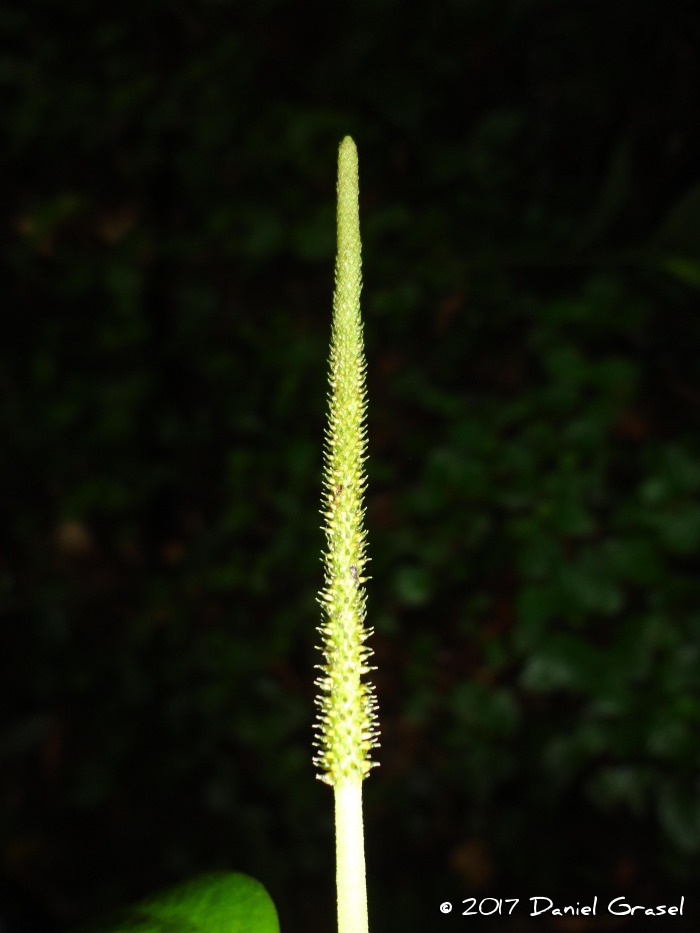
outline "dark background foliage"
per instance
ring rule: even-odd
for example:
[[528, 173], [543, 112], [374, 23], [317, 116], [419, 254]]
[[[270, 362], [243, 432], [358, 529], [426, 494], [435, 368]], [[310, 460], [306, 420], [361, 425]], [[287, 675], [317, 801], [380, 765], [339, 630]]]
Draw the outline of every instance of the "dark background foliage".
[[334, 186], [338, 142], [350, 132], [360, 151], [369, 396], [369, 603], [382, 731], [381, 766], [364, 787], [372, 929], [437, 930], [468, 920], [438, 914], [439, 901], [475, 895], [628, 896], [640, 903], [663, 903], [700, 893], [700, 322], [700, 11], [679, 0], [438, 0], [359, 0], [343, 7], [316, 2], [213, 0], [9, 0], [0, 6], [1, 223], [0, 460], [0, 850], [6, 876], [44, 903], [61, 929], [212, 867], [249, 871], [269, 886], [287, 933], [314, 933], [334, 927], [332, 794], [314, 778], [310, 755], [318, 591], [321, 585], [320, 489], [334, 246]]

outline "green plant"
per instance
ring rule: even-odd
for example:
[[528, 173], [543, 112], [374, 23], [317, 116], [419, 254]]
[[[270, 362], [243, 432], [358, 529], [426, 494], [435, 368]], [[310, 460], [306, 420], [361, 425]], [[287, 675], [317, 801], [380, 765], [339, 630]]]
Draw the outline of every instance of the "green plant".
[[202, 875], [165, 890], [136, 904], [107, 916], [100, 921], [82, 928], [87, 933], [163, 933], [177, 929], [193, 933], [279, 933], [279, 925], [275, 906], [263, 886], [256, 880], [244, 874], [229, 872], [216, 872]]
[[360, 311], [361, 271], [361, 243], [359, 225], [358, 157], [354, 141], [347, 136], [339, 147], [337, 197], [337, 250], [330, 359], [330, 401], [326, 441], [324, 487], [327, 551], [325, 555], [325, 586], [319, 597], [325, 618], [319, 629], [323, 640], [323, 676], [316, 682], [319, 687], [318, 755], [313, 762], [322, 770], [318, 777], [334, 788], [335, 806], [338, 933], [364, 933], [368, 929], [362, 810], [362, 782], [375, 763], [370, 760], [370, 750], [377, 745], [376, 706], [371, 685], [362, 680], [370, 651], [364, 643], [370, 632], [365, 628], [366, 602], [364, 569], [366, 565], [363, 496], [367, 484], [363, 464], [366, 457], [366, 372]]

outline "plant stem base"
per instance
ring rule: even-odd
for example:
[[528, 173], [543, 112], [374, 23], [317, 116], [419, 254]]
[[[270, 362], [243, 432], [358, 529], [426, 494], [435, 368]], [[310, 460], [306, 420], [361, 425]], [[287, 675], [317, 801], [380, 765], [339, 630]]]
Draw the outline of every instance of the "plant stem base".
[[337, 902], [338, 918], [338, 933], [368, 933], [368, 924], [365, 867], [362, 807], [362, 780], [353, 780], [334, 785], [335, 805]]

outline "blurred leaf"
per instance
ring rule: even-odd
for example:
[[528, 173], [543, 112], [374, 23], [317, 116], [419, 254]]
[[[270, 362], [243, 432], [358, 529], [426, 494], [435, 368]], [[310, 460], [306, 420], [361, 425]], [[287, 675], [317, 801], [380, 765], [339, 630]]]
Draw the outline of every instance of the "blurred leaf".
[[431, 582], [429, 573], [425, 568], [417, 566], [408, 566], [399, 569], [396, 573], [394, 580], [396, 594], [402, 602], [409, 606], [416, 607], [424, 605], [429, 601], [431, 593]]
[[228, 872], [220, 872], [199, 876], [146, 899], [111, 916], [79, 928], [78, 933], [279, 933], [277, 913], [273, 903], [265, 889], [258, 881], [244, 874]]
[[652, 777], [648, 770], [627, 766], [611, 766], [599, 770], [589, 782], [587, 786], [587, 793], [596, 805], [607, 810], [621, 804], [628, 807], [634, 814], [642, 814], [647, 800], [649, 787]]
[[536, 646], [543, 636], [547, 622], [553, 617], [559, 601], [555, 589], [550, 586], [531, 585], [521, 589], [517, 599], [517, 625], [514, 636], [516, 646], [522, 651], [530, 651]]
[[697, 852], [700, 848], [700, 803], [696, 794], [690, 795], [669, 781], [662, 786], [659, 798], [659, 815], [662, 828], [679, 849], [686, 852]]
[[696, 261], [680, 257], [667, 257], [657, 260], [657, 264], [666, 272], [689, 285], [696, 287], [700, 287], [700, 261]]
[[530, 658], [521, 675], [521, 683], [525, 689], [541, 692], [560, 690], [578, 691], [586, 689], [595, 691], [596, 684], [600, 683], [605, 671], [601, 667], [598, 653], [582, 639], [571, 636], [556, 635], [537, 648]]
[[450, 704], [456, 719], [468, 727], [496, 736], [506, 736], [512, 733], [518, 720], [518, 710], [512, 695], [504, 690], [490, 690], [480, 683], [472, 681], [458, 684], [452, 694]]
[[672, 552], [685, 555], [695, 552], [700, 544], [700, 506], [692, 505], [687, 505], [650, 514], [647, 519], [648, 523], [657, 528], [661, 541]]
[[587, 611], [599, 612], [609, 616], [618, 613], [623, 604], [623, 591], [610, 579], [609, 568], [602, 553], [592, 550], [585, 550], [574, 564], [564, 566], [560, 572], [561, 589], [573, 609], [579, 607]]
[[657, 259], [658, 264], [667, 272], [692, 286], [700, 287], [700, 184], [696, 184], [689, 189], [671, 208], [650, 241], [650, 247]]

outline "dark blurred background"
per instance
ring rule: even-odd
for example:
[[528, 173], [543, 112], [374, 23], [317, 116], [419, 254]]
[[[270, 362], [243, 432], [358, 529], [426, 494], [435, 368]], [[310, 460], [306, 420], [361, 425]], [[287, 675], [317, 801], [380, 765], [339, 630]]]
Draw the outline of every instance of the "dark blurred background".
[[[381, 764], [364, 787], [372, 933], [454, 930], [472, 921], [438, 913], [438, 903], [473, 896], [628, 897], [636, 904], [670, 903], [685, 894], [685, 929], [700, 912], [700, 678], [700, 8], [678, 0], [364, 0], [339, 6], [311, 0], [9, 0], [0, 4], [0, 301], [0, 856], [5, 882], [45, 913], [34, 925], [0, 906], [8, 933], [61, 931], [200, 871], [223, 868], [250, 872], [266, 884], [278, 905], [284, 933], [334, 930], [332, 792], [314, 778], [311, 749], [322, 538], [319, 511], [333, 274], [336, 146], [349, 133], [359, 145], [369, 392], [369, 603], [382, 731]], [[570, 920], [534, 924], [568, 933], [611, 926]]]

